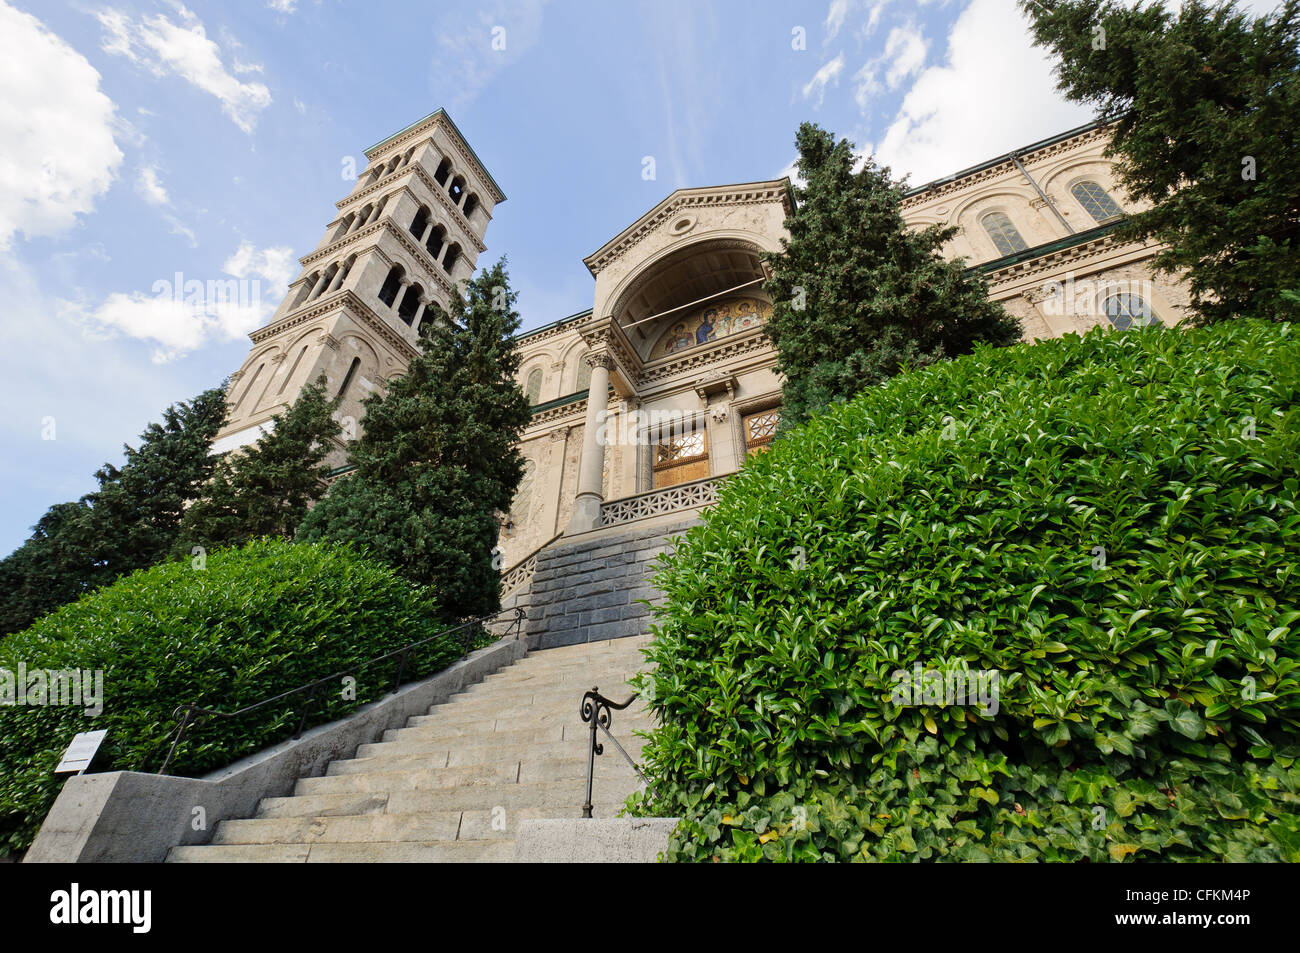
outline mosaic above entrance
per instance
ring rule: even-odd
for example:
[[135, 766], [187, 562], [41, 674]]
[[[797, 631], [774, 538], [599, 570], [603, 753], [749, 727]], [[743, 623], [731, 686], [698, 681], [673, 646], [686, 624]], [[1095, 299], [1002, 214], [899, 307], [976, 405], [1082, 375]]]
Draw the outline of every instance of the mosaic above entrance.
[[652, 359], [675, 354], [757, 326], [765, 321], [772, 307], [768, 302], [755, 298], [736, 298], [720, 303], [711, 303], [699, 309], [688, 319], [671, 321], [667, 330], [652, 352]]

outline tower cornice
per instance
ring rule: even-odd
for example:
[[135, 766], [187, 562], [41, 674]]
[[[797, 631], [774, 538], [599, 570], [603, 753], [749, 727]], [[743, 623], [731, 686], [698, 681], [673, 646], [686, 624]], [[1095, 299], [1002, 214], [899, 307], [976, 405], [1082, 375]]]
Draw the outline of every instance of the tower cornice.
[[441, 107], [429, 115], [368, 149], [364, 153], [370, 160], [390, 150], [399, 151], [400, 147], [439, 127], [448, 132], [453, 146], [461, 158], [487, 187], [491, 191], [495, 204], [505, 201], [506, 197], [467, 142], [450, 116]]
[[350, 290], [346, 289], [335, 293], [326, 299], [318, 299], [314, 305], [293, 312], [281, 320], [250, 333], [249, 337], [256, 345], [260, 345], [285, 332], [309, 323], [333, 312], [345, 310], [374, 332], [408, 362], [420, 353], [416, 348]]

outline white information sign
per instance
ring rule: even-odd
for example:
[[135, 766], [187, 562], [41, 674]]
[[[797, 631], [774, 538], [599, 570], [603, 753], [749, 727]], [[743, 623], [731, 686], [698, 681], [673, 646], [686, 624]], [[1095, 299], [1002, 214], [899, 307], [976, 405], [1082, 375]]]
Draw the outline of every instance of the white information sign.
[[55, 773], [81, 773], [89, 766], [107, 733], [107, 729], [87, 732], [78, 733], [69, 745], [60, 763], [55, 769]]

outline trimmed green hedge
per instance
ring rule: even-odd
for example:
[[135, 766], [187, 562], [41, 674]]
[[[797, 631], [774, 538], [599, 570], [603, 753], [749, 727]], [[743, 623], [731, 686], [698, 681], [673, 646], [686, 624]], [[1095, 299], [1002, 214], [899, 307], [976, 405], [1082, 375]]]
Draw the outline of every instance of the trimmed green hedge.
[[[0, 852], [28, 847], [64, 779], [51, 773], [75, 732], [108, 729], [92, 770], [158, 770], [167, 754], [176, 707], [190, 701], [221, 711], [233, 711], [429, 636], [443, 629], [430, 596], [386, 567], [339, 546], [258, 540], [241, 548], [212, 552], [201, 570], [188, 559], [140, 571], [55, 612], [0, 643], [0, 669], [103, 670], [103, 713], [91, 719], [80, 706], [0, 706]], [[301, 695], [288, 704], [270, 706], [234, 719], [215, 719], [189, 729], [168, 773], [195, 775], [221, 767], [293, 734]], [[355, 700], [344, 698], [343, 685], [319, 696], [307, 724], [323, 724], [383, 695], [393, 684], [397, 664], [392, 660], [356, 670]], [[460, 656], [459, 634], [424, 645], [407, 663], [404, 680], [436, 672]]]
[[[659, 798], [635, 809], [684, 818], [666, 857], [675, 860], [1299, 860], [1300, 607], [1300, 329], [1245, 320], [1201, 330], [1103, 331], [975, 354], [896, 378], [794, 431], [724, 484], [717, 506], [664, 559], [656, 582], [665, 593], [648, 657], [658, 668], [642, 680], [661, 722], [643, 752]], [[894, 694], [898, 671], [997, 672], [998, 709], [931, 696], [909, 705]]]

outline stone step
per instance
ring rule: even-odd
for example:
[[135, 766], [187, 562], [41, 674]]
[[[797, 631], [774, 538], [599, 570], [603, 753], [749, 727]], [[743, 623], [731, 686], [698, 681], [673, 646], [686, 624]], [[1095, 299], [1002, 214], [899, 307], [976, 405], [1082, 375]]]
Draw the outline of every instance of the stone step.
[[[482, 756], [486, 759], [462, 765], [443, 765], [431, 763], [432, 759], [426, 754], [397, 753], [332, 762], [328, 767], [326, 777], [400, 773], [411, 773], [427, 779], [427, 786], [439, 786], [518, 781], [529, 775], [529, 780], [547, 780], [579, 776], [571, 773], [550, 774], [545, 772], [569, 770], [572, 766], [581, 765], [581, 774], [585, 776], [587, 759], [585, 748], [570, 745], [529, 759], [514, 757], [507, 753], [500, 757], [493, 757], [485, 751]], [[614, 763], [631, 772], [623, 757], [609, 745], [606, 749], [607, 754], [596, 758], [595, 771], [597, 776], [607, 775]], [[640, 751], [634, 741], [619, 739], [625, 750], [635, 758]]]
[[[499, 806], [509, 811], [533, 807], [557, 811], [562, 816], [577, 816], [585, 799], [585, 775], [584, 778], [562, 783], [490, 784], [448, 788], [395, 790], [383, 795], [387, 814], [430, 813], [445, 811], [491, 811]], [[638, 789], [639, 783], [634, 775], [630, 778], [597, 779], [593, 787], [593, 803], [609, 817], [617, 813], [628, 795]], [[310, 815], [317, 813], [314, 808], [330, 804], [329, 797], [340, 803], [356, 794], [342, 794], [263, 799], [258, 816], [303, 816], [295, 813], [300, 803]]]
[[[455, 729], [458, 733], [491, 733], [498, 730], [533, 730], [581, 723], [579, 708], [576, 704], [572, 709], [566, 707], [560, 710], [548, 710], [529, 707], [505, 709], [497, 711], [467, 712], [460, 715], [451, 709], [434, 715], [412, 716], [408, 721], [407, 728]], [[614, 714], [615, 724], [625, 723], [637, 715], [644, 714], [645, 710], [632, 714], [633, 708]]]
[[440, 730], [431, 725], [407, 728], [391, 729], [384, 732], [380, 743], [411, 743], [430, 748], [441, 746], [451, 748], [458, 744], [479, 743], [523, 744], [552, 742], [564, 740], [566, 732], [565, 725], [557, 724], [549, 727], [530, 729], [497, 731], [483, 730], [481, 726], [466, 725], [444, 730]]
[[628, 683], [629, 675], [593, 677], [558, 684], [543, 676], [536, 679], [520, 680], [508, 683], [480, 683], [450, 699], [449, 704], [460, 705], [485, 699], [508, 699], [531, 697], [543, 701], [565, 700], [576, 706], [586, 692], [599, 685], [602, 694], [620, 701], [634, 693], [635, 689]]
[[581, 686], [592, 687], [588, 683], [594, 678], [612, 678], [620, 682], [625, 682], [645, 669], [644, 664], [630, 664], [622, 666], [602, 666], [598, 667], [576, 666], [554, 670], [540, 669], [526, 665], [518, 668], [514, 667], [493, 674], [473, 686], [472, 690], [480, 691], [488, 687], [542, 683], [557, 686], [569, 686], [584, 690]]
[[[503, 805], [471, 810], [447, 810], [422, 813], [374, 814], [361, 816], [311, 815], [231, 820], [219, 823], [212, 841], [213, 845], [353, 843], [417, 841], [421, 842], [513, 838], [522, 820], [580, 817], [582, 805], [570, 798], [568, 803], [545, 807], [507, 808]], [[602, 806], [609, 810], [614, 806], [606, 801]]]
[[[290, 797], [263, 798], [253, 817], [226, 820], [217, 825], [211, 845], [173, 848], [168, 862], [420, 862], [507, 861], [513, 858], [513, 837], [521, 820], [544, 818], [579, 818], [585, 797], [590, 731], [578, 714], [583, 693], [598, 684], [617, 700], [632, 692], [626, 681], [646, 664], [640, 650], [650, 639], [644, 637], [574, 645], [533, 653], [422, 714], [411, 717], [405, 727], [386, 730], [379, 741], [359, 746], [353, 758], [332, 761], [322, 776], [299, 779]], [[606, 743], [606, 754], [595, 761], [594, 815], [616, 817], [641, 781], [614, 748]], [[614, 715], [614, 734], [635, 759], [644, 741], [635, 733], [653, 730], [653, 717], [644, 701]]]
[[[500, 744], [492, 742], [476, 743], [467, 742], [449, 748], [444, 744], [426, 745], [416, 742], [392, 742], [361, 745], [356, 754], [356, 759], [372, 760], [377, 763], [382, 760], [418, 760], [436, 766], [458, 768], [507, 761], [529, 761], [581, 756], [585, 754], [589, 740], [589, 733], [574, 732], [574, 736], [567, 741], [532, 744]], [[635, 758], [639, 756], [642, 740], [629, 732], [626, 737], [619, 737], [620, 744]]]
[[258, 807], [255, 817], [260, 818], [335, 816], [350, 816], [385, 813], [390, 796], [387, 792], [344, 792], [342, 793], [299, 795], [263, 798]]
[[172, 848], [167, 858], [168, 862], [251, 863], [324, 862], [382, 863], [387, 862], [509, 862], [513, 859], [514, 844], [512, 839], [481, 839], [462, 841], [346, 843], [318, 843], [298, 845], [208, 845]]
[[430, 841], [455, 840], [459, 834], [462, 812], [450, 811], [424, 814], [340, 816], [325, 815], [312, 817], [264, 818], [221, 821], [214, 834], [212, 844], [303, 844], [319, 842]]
[[166, 863], [305, 863], [311, 845], [295, 845], [206, 845], [173, 847], [168, 853]]
[[508, 863], [513, 861], [515, 845], [512, 839], [486, 839], [430, 842], [331, 844], [312, 844], [307, 859], [310, 863], [330, 862], [347, 863]]

